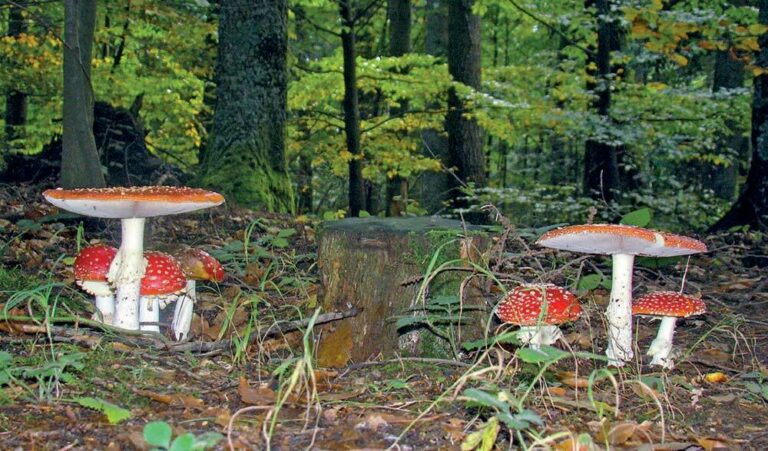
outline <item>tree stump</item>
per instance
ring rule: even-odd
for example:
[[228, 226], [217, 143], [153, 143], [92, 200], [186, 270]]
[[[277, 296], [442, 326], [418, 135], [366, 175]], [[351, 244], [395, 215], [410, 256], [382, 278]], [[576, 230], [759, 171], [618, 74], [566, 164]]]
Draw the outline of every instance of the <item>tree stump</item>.
[[[356, 307], [361, 311], [358, 315], [326, 326], [322, 332], [318, 350], [318, 359], [321, 366], [337, 367], [382, 356], [407, 355], [438, 357], [450, 356], [452, 348], [448, 344], [482, 336], [488, 316], [479, 278], [475, 277], [462, 287], [462, 281], [472, 274], [470, 261], [481, 264], [485, 253], [490, 247], [490, 240], [482, 227], [468, 225], [464, 228], [461, 222], [434, 217], [398, 218], [370, 218], [345, 219], [322, 224], [318, 231], [318, 262], [320, 277], [319, 300], [325, 311], [341, 311]], [[423, 301], [457, 302], [461, 290], [461, 325], [440, 323], [439, 328], [450, 327], [449, 340], [438, 329], [412, 320], [398, 330], [397, 317], [407, 318], [411, 315], [424, 315]], [[455, 259], [450, 265], [454, 269], [438, 273], [429, 283], [427, 296], [417, 296], [431, 262], [433, 268]]]

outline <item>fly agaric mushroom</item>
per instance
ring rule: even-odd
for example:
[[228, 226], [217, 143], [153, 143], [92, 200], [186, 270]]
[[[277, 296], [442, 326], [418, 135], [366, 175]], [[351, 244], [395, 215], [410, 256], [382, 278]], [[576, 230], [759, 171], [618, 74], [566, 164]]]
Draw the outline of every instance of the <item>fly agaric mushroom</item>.
[[558, 325], [578, 319], [582, 312], [581, 306], [575, 296], [565, 289], [549, 284], [542, 285], [521, 285], [510, 292], [496, 305], [495, 314], [504, 322], [521, 326], [517, 335], [518, 339], [527, 344], [533, 349], [539, 349], [541, 345], [549, 345], [563, 337]]
[[676, 292], [668, 291], [650, 293], [634, 301], [632, 308], [633, 315], [639, 315], [661, 317], [661, 323], [656, 337], [649, 347], [647, 354], [652, 357], [651, 365], [659, 365], [670, 370], [675, 364], [669, 357], [671, 353], [674, 334], [677, 319], [706, 313], [706, 305], [702, 300]]
[[119, 218], [122, 223], [122, 240], [121, 245], [109, 271], [108, 279], [116, 288], [115, 314], [113, 324], [118, 327], [131, 330], [139, 330], [139, 308], [140, 282], [144, 273], [143, 242], [145, 218], [149, 217], [183, 213], [219, 205], [225, 201], [220, 194], [200, 189], [184, 187], [146, 186], [142, 187], [122, 187], [91, 189], [51, 189], [44, 192], [44, 197], [52, 204], [62, 209], [87, 216], [106, 218]]
[[161, 300], [170, 301], [176, 300], [176, 294], [183, 290], [187, 284], [180, 264], [176, 259], [165, 253], [149, 251], [145, 253], [146, 269], [140, 285], [139, 315], [140, 329], [144, 331], [150, 331], [159, 332], [159, 313]]
[[593, 224], [564, 227], [547, 232], [538, 239], [537, 244], [546, 247], [577, 252], [612, 255], [613, 267], [610, 300], [606, 313], [608, 324], [608, 345], [606, 352], [610, 365], [620, 366], [633, 358], [632, 341], [631, 301], [632, 295], [632, 274], [635, 255], [659, 257], [667, 257], [694, 254], [707, 251], [706, 245], [696, 239], [626, 225], [604, 224]]
[[107, 280], [107, 274], [111, 264], [117, 252], [115, 247], [104, 245], [94, 245], [81, 250], [74, 262], [74, 276], [78, 285], [85, 291], [95, 297], [95, 306], [97, 310], [92, 319], [100, 320], [108, 325], [112, 324], [115, 307], [114, 294]]
[[219, 261], [203, 250], [190, 248], [185, 250], [177, 256], [187, 280], [184, 295], [177, 300], [172, 324], [172, 328], [175, 338], [180, 341], [188, 335], [192, 319], [194, 303], [196, 302], [196, 280], [220, 282], [224, 279], [224, 270]]

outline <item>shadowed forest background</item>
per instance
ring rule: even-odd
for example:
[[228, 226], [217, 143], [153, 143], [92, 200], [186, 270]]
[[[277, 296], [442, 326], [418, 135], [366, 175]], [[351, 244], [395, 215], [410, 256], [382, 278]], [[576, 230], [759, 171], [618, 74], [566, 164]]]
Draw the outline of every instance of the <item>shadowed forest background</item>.
[[[0, 309], [0, 443], [21, 449], [478, 449], [768, 449], [768, 239], [768, 0], [0, 0]], [[193, 214], [147, 218], [144, 249], [176, 255], [203, 250], [219, 260], [224, 276], [198, 281], [191, 327], [175, 336], [167, 309], [150, 329], [124, 330], [105, 320], [96, 300], [79, 289], [74, 266], [81, 250], [120, 244], [119, 220], [86, 218], [54, 207], [41, 196], [46, 189], [147, 186], [193, 186], [221, 193], [227, 203]], [[659, 323], [628, 312], [632, 352], [618, 363], [604, 355], [608, 313], [620, 251], [599, 256], [541, 243], [541, 236], [562, 226], [595, 223], [637, 232], [639, 226], [685, 236], [652, 239], [698, 246], [695, 256], [634, 252], [624, 273], [629, 298], [662, 290], [690, 294], [706, 307], [706, 313], [672, 322], [675, 349], [661, 367], [645, 356]], [[583, 306], [551, 346], [521, 339], [523, 331], [497, 315], [513, 286], [568, 287]]]

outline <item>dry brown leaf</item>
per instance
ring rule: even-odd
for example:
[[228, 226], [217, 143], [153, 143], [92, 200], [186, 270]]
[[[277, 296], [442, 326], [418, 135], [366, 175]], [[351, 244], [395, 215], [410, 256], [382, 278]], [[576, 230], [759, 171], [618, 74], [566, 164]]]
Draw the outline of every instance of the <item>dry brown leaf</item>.
[[365, 387], [358, 387], [353, 390], [349, 392], [322, 393], [319, 396], [320, 401], [326, 402], [331, 401], [341, 401], [354, 398], [366, 392], [367, 388]]
[[566, 388], [560, 387], [548, 387], [548, 390], [551, 396], [557, 396], [561, 397], [566, 396], [567, 392]]
[[578, 444], [574, 438], [570, 438], [554, 445], [553, 449], [557, 451], [588, 451], [589, 447], [586, 445], [582, 445]]
[[459, 443], [464, 440], [465, 434], [464, 429], [467, 421], [457, 418], [451, 418], [446, 422], [441, 423], [443, 429], [449, 437], [452, 443]]
[[630, 387], [633, 392], [641, 398], [645, 400], [657, 399], [661, 399], [660, 393], [646, 385], [640, 384], [631, 384]]
[[706, 451], [721, 450], [728, 450], [733, 448], [734, 444], [730, 440], [710, 438], [697, 438], [696, 440], [699, 445]]
[[712, 372], [714, 373], [709, 373], [704, 376], [705, 380], [708, 382], [715, 384], [724, 383], [728, 381], [728, 376], [721, 372]]
[[558, 379], [564, 384], [570, 387], [575, 388], [585, 388], [589, 386], [589, 380], [582, 377], [578, 377], [575, 372], [567, 371], [561, 371], [557, 373]]
[[146, 397], [154, 401], [159, 402], [163, 404], [171, 405], [174, 399], [171, 395], [158, 393], [147, 390], [137, 389], [133, 391], [138, 395]]
[[264, 386], [256, 388], [251, 387], [245, 377], [240, 377], [239, 382], [238, 393], [243, 403], [254, 405], [271, 405], [275, 403], [276, 399], [276, 394], [271, 388]]
[[608, 443], [616, 446], [625, 444], [633, 437], [638, 426], [635, 422], [627, 422], [614, 425], [608, 433]]

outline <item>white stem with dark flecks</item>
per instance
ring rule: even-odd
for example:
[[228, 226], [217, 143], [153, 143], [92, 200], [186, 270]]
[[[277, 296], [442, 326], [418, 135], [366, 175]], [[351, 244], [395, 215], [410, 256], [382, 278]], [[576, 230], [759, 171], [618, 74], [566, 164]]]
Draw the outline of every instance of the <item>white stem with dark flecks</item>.
[[114, 295], [111, 294], [107, 295], [95, 295], [95, 306], [97, 310], [93, 319], [101, 321], [105, 324], [112, 325], [115, 311], [115, 302]]
[[190, 329], [193, 313], [194, 305], [196, 301], [196, 280], [188, 280], [185, 291], [177, 298], [172, 324], [172, 328], [174, 336], [177, 341], [181, 341], [187, 337]]
[[160, 332], [159, 323], [159, 314], [160, 308], [158, 296], [141, 296], [139, 299], [139, 316], [140, 330], [152, 332]]
[[609, 365], [620, 367], [633, 358], [632, 337], [632, 282], [634, 255], [622, 254], [613, 255], [612, 284], [609, 303], [606, 312], [608, 324], [608, 346], [606, 350], [606, 354], [609, 360]]
[[143, 248], [144, 218], [128, 218], [122, 220], [122, 242], [117, 254], [110, 267], [108, 279], [116, 288], [114, 326], [130, 330], [139, 330], [139, 303], [141, 279], [145, 270], [145, 261], [143, 255]]
[[522, 326], [517, 333], [517, 337], [522, 345], [527, 345], [532, 349], [538, 350], [543, 345], [550, 345], [564, 337], [558, 326], [550, 325], [542, 325], [540, 326]]
[[663, 317], [656, 337], [649, 347], [647, 354], [652, 357], [651, 365], [659, 365], [665, 368], [670, 369], [675, 365], [669, 357], [671, 353], [674, 334], [676, 326], [677, 317]]

